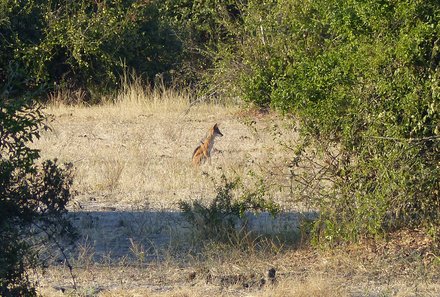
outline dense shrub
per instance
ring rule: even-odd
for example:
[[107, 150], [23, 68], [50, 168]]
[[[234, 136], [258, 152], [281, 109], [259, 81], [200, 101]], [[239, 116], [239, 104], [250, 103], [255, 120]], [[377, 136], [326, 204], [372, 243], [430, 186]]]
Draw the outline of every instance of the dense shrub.
[[98, 95], [119, 88], [120, 77], [127, 68], [136, 72], [147, 80], [154, 81], [156, 75], [162, 75], [178, 64], [180, 52], [180, 43], [167, 25], [160, 21], [159, 12], [155, 2], [123, 0], [117, 1], [82, 1], [0, 0], [0, 83], [9, 87], [10, 93], [21, 90], [10, 82], [10, 78], [18, 73], [23, 77], [21, 88], [27, 90], [42, 86], [49, 90], [60, 89], [83, 89], [90, 97], [94, 92]]
[[[321, 210], [321, 219], [316, 226], [316, 234], [319, 239], [342, 240], [355, 240], [363, 235], [379, 235], [392, 228], [424, 226], [435, 235], [438, 231], [440, 200], [440, 146], [440, 65], [440, 3], [436, 1], [305, 1], [282, 0], [278, 1], [249, 1], [243, 12], [243, 27], [232, 44], [221, 47], [217, 56], [217, 77], [226, 81], [232, 77], [230, 92], [232, 96], [239, 92], [245, 100], [262, 107], [272, 107], [281, 111], [296, 114], [300, 120], [304, 144], [293, 159], [293, 166], [317, 169], [302, 171], [294, 168], [306, 186], [308, 195]], [[234, 69], [235, 75], [229, 75], [230, 69]], [[226, 73], [228, 78], [220, 78]]]
[[236, 35], [234, 29], [242, 20], [242, 10], [243, 6], [246, 1], [228, 0], [224, 1], [212, 0], [165, 0], [158, 4], [161, 16], [164, 22], [169, 23], [182, 42], [182, 60], [180, 66], [176, 71], [179, 73], [178, 77], [179, 81], [183, 81], [185, 85], [190, 85], [197, 91], [211, 89], [210, 96], [217, 93], [220, 87], [219, 85], [213, 83], [211, 76], [216, 73], [212, 71], [216, 62], [218, 50], [225, 44], [230, 44], [235, 39]]
[[207, 87], [207, 83], [212, 83], [211, 75], [219, 47], [235, 38], [236, 34], [233, 29], [242, 21], [241, 15], [243, 2], [234, 0], [222, 1], [213, 0], [185, 1], [168, 0], [160, 1], [126, 0], [110, 1], [82, 1], [0, 0], [0, 86], [13, 93], [39, 89], [44, 93], [55, 90], [80, 90], [89, 97], [97, 98], [102, 94], [119, 88], [121, 74], [134, 72], [145, 80], [154, 83], [158, 76], [168, 83], [172, 83], [178, 86]]
[[60, 245], [60, 238], [72, 239], [74, 234], [70, 224], [63, 216], [66, 212], [66, 205], [70, 197], [70, 188], [72, 181], [69, 166], [65, 167], [59, 166], [56, 161], [45, 161], [40, 166], [36, 164], [39, 157], [38, 151], [28, 147], [29, 143], [40, 135], [40, 129], [44, 127], [44, 117], [39, 107], [33, 103], [7, 99], [0, 96], [0, 264], [0, 296], [32, 296], [37, 295], [28, 277], [28, 269], [38, 267], [44, 259], [48, 259], [49, 255], [43, 253], [44, 247], [48, 248], [51, 244]]

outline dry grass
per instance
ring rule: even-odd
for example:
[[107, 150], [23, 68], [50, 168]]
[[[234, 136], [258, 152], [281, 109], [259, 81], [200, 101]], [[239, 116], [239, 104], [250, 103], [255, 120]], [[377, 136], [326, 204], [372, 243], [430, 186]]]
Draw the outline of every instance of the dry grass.
[[[76, 269], [78, 289], [75, 296], [244, 296], [266, 297], [271, 296], [324, 296], [361, 296], [372, 297], [381, 296], [408, 297], [416, 296], [437, 297], [440, 292], [440, 285], [435, 277], [423, 278], [419, 272], [410, 270], [416, 266], [401, 267], [403, 259], [391, 262], [389, 258], [369, 252], [365, 249], [355, 252], [344, 249], [323, 252], [307, 249], [279, 253], [255, 254], [237, 251], [221, 252], [216, 249], [206, 253], [205, 261], [189, 261], [182, 265], [168, 260], [161, 263], [151, 263], [147, 265], [134, 265], [128, 261], [122, 260], [118, 263], [100, 264]], [[71, 282], [66, 271], [59, 267], [49, 269], [43, 281], [42, 294], [48, 297], [59, 296], [62, 289], [71, 293]], [[267, 276], [267, 272], [270, 267], [276, 267], [276, 281], [272, 285]], [[260, 283], [264, 279], [264, 284]]]
[[[246, 243], [235, 246], [208, 245], [202, 250], [191, 250], [193, 238], [187, 237], [173, 216], [178, 201], [199, 198], [211, 198], [215, 192], [213, 180], [218, 182], [222, 174], [232, 178], [239, 175], [250, 188], [261, 176], [267, 185], [282, 183], [288, 185], [288, 175], [285, 171], [288, 156], [283, 145], [296, 142], [297, 134], [291, 118], [287, 120], [275, 115], [241, 111], [238, 107], [203, 103], [192, 105], [189, 95], [168, 90], [157, 92], [145, 89], [137, 81], [133, 86], [127, 87], [114, 99], [100, 106], [62, 105], [59, 99], [47, 107], [47, 112], [53, 114], [52, 131], [46, 133], [34, 145], [42, 150], [42, 158], [57, 158], [63, 162], [73, 162], [75, 170], [75, 189], [78, 194], [70, 205], [75, 223], [82, 235], [76, 251], [71, 257], [78, 290], [72, 293], [72, 282], [66, 265], [51, 266], [40, 279], [40, 293], [44, 296], [197, 296], [394, 296], [440, 296], [439, 270], [432, 270], [432, 258], [426, 263], [400, 246], [390, 251], [389, 247], [371, 252], [366, 245], [358, 249], [342, 249], [326, 252], [306, 248], [297, 250], [283, 248], [268, 241], [264, 247]], [[223, 135], [216, 143], [211, 165], [205, 164], [198, 170], [191, 166], [191, 153], [213, 123], [218, 123]], [[275, 188], [269, 188], [275, 200], [287, 210], [304, 210], [304, 206], [293, 204], [288, 188]], [[277, 269], [277, 282], [271, 285], [266, 273], [271, 266]], [[278, 168], [279, 175], [267, 177], [265, 168]]]
[[[303, 282], [298, 282], [294, 280], [287, 280], [282, 283], [259, 290], [248, 291], [240, 294], [241, 296], [268, 297], [341, 297], [348, 296], [344, 289], [337, 287], [328, 280], [318, 279], [309, 279]], [[185, 284], [180, 287], [174, 288], [167, 287], [157, 288], [116, 289], [110, 291], [96, 292], [96, 296], [103, 297], [184, 297], [229, 296], [234, 295], [234, 290], [220, 290], [214, 286], [204, 284], [196, 286]], [[44, 293], [48, 296], [55, 296], [60, 293], [53, 289], [47, 289]]]
[[[238, 175], [245, 176], [251, 172], [260, 172], [260, 167], [272, 163], [278, 164], [284, 160], [283, 146], [277, 144], [277, 136], [271, 132], [280, 133], [290, 140], [296, 138], [296, 132], [286, 123], [274, 116], [269, 116], [264, 119], [248, 116], [238, 116], [238, 107], [207, 104], [198, 104], [191, 107], [189, 97], [184, 94], [150, 92], [138, 87], [125, 89], [114, 103], [91, 107], [52, 105], [47, 108], [47, 112], [54, 115], [54, 120], [51, 124], [53, 130], [45, 134], [36, 146], [42, 149], [42, 158], [56, 158], [66, 162], [73, 162], [76, 170], [74, 187], [80, 194], [75, 200], [86, 208], [96, 205], [95, 210], [109, 205], [118, 209], [136, 209], [141, 208], [176, 209], [177, 200], [211, 196], [214, 187], [207, 175], [218, 180], [223, 173], [230, 177]], [[211, 165], [205, 165], [198, 171], [191, 166], [191, 153], [213, 123], [219, 123], [220, 128], [225, 136], [216, 142]], [[287, 198], [279, 196], [278, 200], [285, 203]]]
[[332, 280], [328, 279], [321, 278], [315, 277], [316, 278], [311, 278], [304, 281], [300, 282], [293, 280], [287, 280], [278, 285], [273, 288], [268, 288], [263, 291], [264, 292], [254, 295], [260, 297], [334, 297], [340, 297], [349, 296], [347, 290], [342, 288], [338, 284], [332, 283]]

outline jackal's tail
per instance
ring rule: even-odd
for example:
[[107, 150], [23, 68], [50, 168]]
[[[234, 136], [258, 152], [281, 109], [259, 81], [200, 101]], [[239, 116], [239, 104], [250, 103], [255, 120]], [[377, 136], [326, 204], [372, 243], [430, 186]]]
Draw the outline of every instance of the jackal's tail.
[[200, 145], [196, 147], [192, 155], [192, 160], [196, 154], [196, 153], [199, 149], [201, 145]]
[[192, 157], [192, 161], [193, 165], [197, 167], [198, 166], [200, 165], [203, 154], [201, 151], [201, 145], [199, 145], [194, 151]]

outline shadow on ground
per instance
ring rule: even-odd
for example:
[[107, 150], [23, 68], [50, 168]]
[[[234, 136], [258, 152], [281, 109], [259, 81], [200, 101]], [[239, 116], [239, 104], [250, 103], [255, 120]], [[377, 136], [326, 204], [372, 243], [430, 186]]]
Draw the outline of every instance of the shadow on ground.
[[[77, 229], [80, 236], [74, 252], [75, 257], [87, 253], [87, 257], [97, 261], [105, 258], [115, 260], [125, 257], [132, 258], [142, 257], [146, 261], [160, 258], [165, 252], [180, 248], [184, 250], [190, 243], [191, 226], [184, 218], [181, 212], [165, 211], [76, 211], [68, 213], [69, 218]], [[268, 213], [247, 214], [247, 229], [258, 235], [299, 234], [301, 222], [305, 219], [309, 220], [314, 218], [317, 214], [313, 212], [291, 212], [280, 214], [274, 217]]]

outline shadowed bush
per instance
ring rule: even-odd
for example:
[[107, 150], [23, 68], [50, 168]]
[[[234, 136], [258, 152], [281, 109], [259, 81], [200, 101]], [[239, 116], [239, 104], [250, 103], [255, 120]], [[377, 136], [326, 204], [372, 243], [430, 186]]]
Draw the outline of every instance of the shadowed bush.
[[72, 227], [65, 217], [67, 203], [71, 197], [70, 188], [72, 184], [70, 165], [59, 166], [56, 161], [46, 161], [37, 166], [39, 151], [28, 147], [29, 143], [40, 136], [40, 129], [47, 128], [44, 124], [45, 119], [40, 107], [33, 103], [15, 100], [10, 100], [0, 97], [0, 237], [0, 296], [36, 296], [36, 292], [28, 277], [29, 269], [36, 268], [51, 258], [51, 247], [56, 246], [62, 254], [63, 252], [59, 239], [74, 239]]
[[[156, 2], [134, 1], [55, 1], [25, 0], [18, 1], [0, 0], [0, 86], [4, 85], [10, 96], [23, 94], [23, 91], [34, 90], [39, 87], [46, 91], [82, 91], [86, 100], [99, 100], [101, 95], [119, 89], [120, 78], [127, 68], [153, 83], [157, 74], [169, 79], [168, 71], [180, 60], [180, 43], [166, 23], [161, 21]], [[18, 74], [22, 76], [20, 80], [10, 78]], [[17, 86], [17, 81], [23, 82]]]

